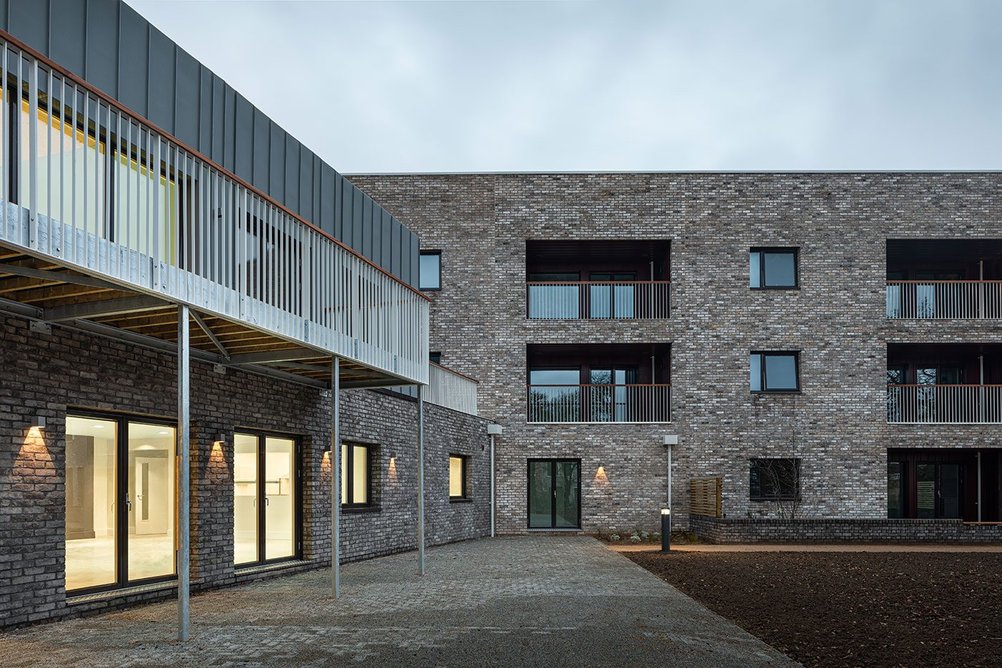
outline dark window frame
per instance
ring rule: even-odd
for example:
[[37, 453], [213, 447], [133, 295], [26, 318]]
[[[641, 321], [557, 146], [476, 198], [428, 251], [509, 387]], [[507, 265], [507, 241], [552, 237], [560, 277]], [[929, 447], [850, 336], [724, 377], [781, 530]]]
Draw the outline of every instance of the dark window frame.
[[[106, 411], [68, 406], [63, 419], [70, 417], [89, 418], [116, 423], [116, 440], [115, 445], [116, 457], [114, 489], [117, 497], [115, 539], [116, 581], [112, 583], [80, 588], [66, 591], [67, 599], [90, 594], [120, 590], [137, 586], [177, 580], [176, 564], [174, 574], [132, 580], [128, 576], [129, 513], [128, 504], [128, 428], [130, 423], [163, 425], [175, 429], [175, 457], [179, 452], [180, 428], [176, 419], [117, 411]], [[63, 513], [63, 531], [65, 536], [66, 513], [64, 504]], [[175, 490], [174, 513], [178, 511], [178, 498]], [[62, 473], [65, 481], [66, 473], [66, 464], [64, 456]], [[175, 526], [175, 541], [178, 537], [179, 527]]]
[[[776, 247], [751, 247], [749, 250], [749, 265], [751, 254], [759, 254], [759, 286], [748, 285], [750, 290], [800, 290], [800, 284], [799, 261], [800, 247]], [[777, 254], [792, 254], [793, 258], [794, 280], [793, 285], [780, 285], [774, 286], [766, 284], [766, 270], [765, 255], [770, 253]]]
[[[469, 472], [470, 456], [457, 453], [449, 453], [449, 470], [450, 474], [449, 487], [449, 498], [450, 502], [466, 502], [471, 500], [469, 493]], [[453, 496], [451, 492], [451, 461], [453, 458], [460, 459], [462, 463], [462, 488], [460, 496]]]
[[[442, 250], [422, 250], [419, 252], [418, 283], [419, 290], [428, 292], [429, 291], [441, 291], [442, 287]], [[437, 256], [438, 258], [437, 287], [426, 287], [422, 281], [421, 270], [421, 264], [420, 257], [424, 256]]]
[[[749, 365], [751, 355], [758, 355], [761, 357], [760, 364], [760, 389], [749, 389], [754, 394], [794, 394], [802, 392], [802, 387], [800, 369], [800, 351], [754, 350], [749, 352]], [[796, 384], [795, 388], [768, 389], [765, 358], [770, 356], [781, 357], [787, 357], [792, 356], [794, 359], [794, 365]]]
[[[254, 568], [262, 565], [299, 560], [303, 554], [303, 498], [303, 459], [302, 436], [276, 431], [236, 427], [232, 433], [257, 438], [257, 488], [258, 557], [257, 561], [234, 563], [234, 569]], [[295, 491], [293, 500], [295, 525], [294, 530], [296, 550], [294, 554], [288, 557], [266, 558], [266, 505], [260, 501], [266, 497], [266, 485], [267, 481], [265, 440], [269, 437], [294, 441]]]
[[[749, 459], [749, 500], [756, 502], [772, 502], [800, 500], [802, 488], [802, 457], [758, 457]], [[784, 461], [793, 462], [796, 490], [785, 490], [781, 489], [769, 494], [763, 491], [762, 474], [756, 472], [756, 466], [761, 466], [761, 462], [782, 462]]]
[[[373, 470], [374, 454], [377, 448], [375, 444], [343, 440], [339, 446], [346, 446], [346, 452], [343, 456], [345, 460], [344, 466], [349, 473], [341, 481], [341, 485], [346, 486], [348, 503], [341, 502], [341, 508], [347, 511], [363, 511], [377, 508], [373, 494]], [[366, 454], [366, 502], [362, 503], [353, 502], [354, 480], [352, 475], [354, 459], [354, 447], [364, 447]]]

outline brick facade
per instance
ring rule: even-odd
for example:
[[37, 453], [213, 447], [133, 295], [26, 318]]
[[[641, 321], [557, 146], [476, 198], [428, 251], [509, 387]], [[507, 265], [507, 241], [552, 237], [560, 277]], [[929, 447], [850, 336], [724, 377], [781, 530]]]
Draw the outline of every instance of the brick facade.
[[[176, 359], [170, 355], [58, 327], [47, 334], [30, 331], [28, 320], [0, 315], [0, 627], [62, 616], [171, 595], [162, 587], [68, 605], [64, 587], [65, 519], [65, 424], [68, 409], [84, 409], [170, 418], [176, 417]], [[193, 591], [263, 576], [271, 571], [237, 572], [233, 565], [233, 432], [244, 428], [296, 435], [300, 439], [302, 474], [303, 567], [319, 567], [330, 563], [330, 468], [322, 454], [330, 438], [331, 392], [232, 369], [221, 376], [210, 365], [194, 362], [191, 367], [192, 557]], [[377, 446], [372, 471], [379, 505], [373, 512], [343, 514], [342, 559], [347, 561], [416, 548], [417, 403], [386, 391], [345, 390], [341, 398], [343, 439]], [[489, 469], [485, 420], [426, 403], [425, 412], [427, 543], [436, 544], [484, 536], [489, 526]], [[450, 503], [448, 496], [448, 454], [470, 456], [470, 502]], [[28, 428], [37, 415], [47, 419], [43, 434]], [[215, 449], [212, 442], [222, 433], [225, 445]]]
[[[885, 249], [887, 238], [1000, 238], [1000, 173], [607, 173], [603, 174], [495, 174], [355, 176], [352, 180], [422, 236], [422, 248], [442, 250], [442, 289], [432, 295], [431, 350], [441, 351], [444, 363], [479, 379], [481, 414], [505, 426], [498, 449], [499, 530], [521, 532], [526, 526], [526, 458], [551, 456], [582, 458], [582, 520], [584, 530], [656, 528], [667, 482], [663, 434], [676, 434], [673, 505], [681, 526], [686, 525], [687, 480], [695, 476], [723, 476], [723, 511], [730, 517], [775, 517], [773, 505], [749, 500], [750, 457], [802, 457], [803, 515], [810, 517], [879, 518], [886, 516], [887, 448], [1002, 448], [1002, 432], [993, 425], [914, 426], [885, 424], [887, 342], [1000, 342], [1002, 330], [992, 321], [893, 321], [885, 318]], [[526, 423], [526, 344], [663, 342], [672, 344], [672, 424], [543, 425]], [[531, 321], [526, 318], [526, 240], [531, 240], [663, 239], [671, 242], [672, 313], [668, 321]], [[802, 393], [782, 396], [756, 396], [749, 393], [748, 354], [752, 350], [800, 350]], [[791, 246], [800, 248], [800, 290], [751, 291], [748, 286], [748, 249], [757, 246]]]

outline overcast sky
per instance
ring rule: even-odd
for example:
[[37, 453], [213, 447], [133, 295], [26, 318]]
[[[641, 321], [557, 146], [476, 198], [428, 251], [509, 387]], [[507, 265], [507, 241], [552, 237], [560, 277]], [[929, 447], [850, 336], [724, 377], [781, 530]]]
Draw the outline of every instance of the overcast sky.
[[431, 2], [427, 1], [363, 2], [276, 0], [126, 0], [153, 23], [341, 172], [867, 169], [1002, 169], [1002, 3], [995, 0], [809, 0], [652, 2], [610, 1]]

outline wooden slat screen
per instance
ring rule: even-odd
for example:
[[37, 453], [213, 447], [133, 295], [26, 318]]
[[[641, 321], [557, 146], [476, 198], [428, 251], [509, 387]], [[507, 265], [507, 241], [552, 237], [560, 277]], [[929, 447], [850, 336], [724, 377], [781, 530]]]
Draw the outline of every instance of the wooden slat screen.
[[690, 480], [690, 490], [689, 513], [714, 517], [722, 517], [722, 478], [718, 477], [709, 478], [695, 478]]

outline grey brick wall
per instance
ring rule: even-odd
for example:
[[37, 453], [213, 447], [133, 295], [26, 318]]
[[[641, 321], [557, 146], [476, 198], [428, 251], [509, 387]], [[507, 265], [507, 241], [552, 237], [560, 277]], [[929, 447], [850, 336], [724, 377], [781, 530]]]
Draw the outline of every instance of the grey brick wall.
[[[1000, 238], [1000, 173], [608, 173], [600, 174], [501, 174], [352, 176], [352, 180], [422, 236], [422, 248], [442, 250], [443, 287], [432, 296], [431, 350], [442, 350], [444, 363], [480, 379], [480, 413], [506, 427], [499, 444], [499, 529], [510, 532], [525, 530], [527, 457], [582, 457], [584, 529], [656, 527], [666, 488], [666, 459], [660, 436], [677, 433], [673, 504], [682, 526], [686, 521], [687, 480], [695, 476], [724, 476], [723, 507], [729, 517], [770, 517], [777, 509], [748, 499], [748, 459], [765, 456], [797, 456], [803, 458], [804, 515], [817, 517], [876, 518], [885, 516], [887, 448], [896, 447], [1001, 447], [1002, 434], [997, 426], [906, 426], [885, 424], [886, 343], [891, 342], [999, 342], [1002, 332], [995, 322], [889, 322], [885, 317], [885, 245], [888, 238]], [[672, 423], [659, 425], [527, 425], [525, 399], [527, 343], [670, 342], [672, 346]], [[525, 241], [529, 239], [667, 239], [671, 241], [672, 315], [670, 321], [530, 321], [525, 318]], [[748, 352], [755, 349], [800, 349], [802, 395], [754, 396], [748, 390]], [[789, 291], [750, 291], [747, 252], [754, 246], [799, 246], [801, 289]], [[605, 464], [607, 479], [595, 477], [599, 463]]]
[[978, 526], [967, 524], [960, 520], [938, 519], [841, 519], [837, 518], [819, 519], [749, 519], [715, 518], [692, 514], [689, 519], [689, 529], [711, 543], [722, 544], [732, 543], [817, 544], [862, 543], [912, 543], [993, 544], [1002, 543], [1002, 525]]
[[[0, 627], [73, 614], [170, 595], [163, 591], [67, 607], [64, 585], [65, 517], [65, 420], [68, 409], [78, 408], [173, 418], [176, 414], [176, 360], [172, 356], [57, 327], [48, 334], [30, 333], [27, 320], [0, 315]], [[191, 417], [193, 589], [197, 590], [234, 583], [243, 578], [233, 567], [233, 432], [240, 429], [256, 429], [298, 435], [302, 444], [303, 490], [303, 557], [314, 566], [326, 565], [330, 557], [330, 466], [324, 464], [323, 451], [329, 441], [330, 392], [230, 369], [225, 375], [216, 374], [210, 365], [192, 363]], [[353, 390], [341, 392], [343, 440], [375, 444], [378, 457], [373, 472], [380, 499], [377, 512], [344, 515], [342, 549], [345, 562], [416, 547], [417, 402], [388, 392]], [[479, 537], [488, 533], [489, 491], [485, 420], [425, 404], [427, 541], [434, 544]], [[448, 502], [448, 454], [470, 455], [471, 503]], [[27, 429], [36, 415], [48, 418], [44, 434], [39, 437]], [[218, 434], [224, 434], [226, 446], [214, 453], [211, 445]], [[389, 465], [390, 454], [396, 455], [394, 478]]]

